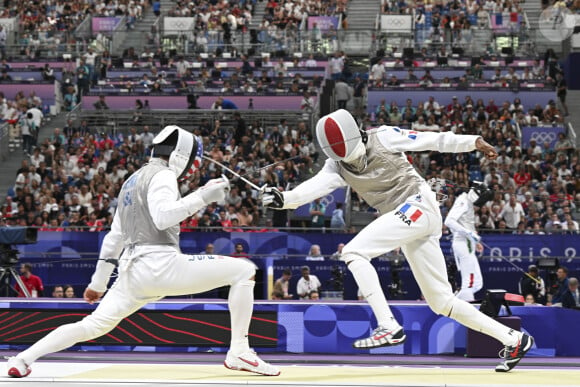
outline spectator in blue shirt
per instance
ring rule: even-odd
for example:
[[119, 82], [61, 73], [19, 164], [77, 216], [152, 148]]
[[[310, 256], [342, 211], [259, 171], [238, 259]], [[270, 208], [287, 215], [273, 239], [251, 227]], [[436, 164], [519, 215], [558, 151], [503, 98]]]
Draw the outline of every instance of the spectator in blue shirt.
[[221, 97], [220, 97], [212, 104], [211, 109], [214, 110], [236, 110], [239, 108], [230, 100], [228, 100]]

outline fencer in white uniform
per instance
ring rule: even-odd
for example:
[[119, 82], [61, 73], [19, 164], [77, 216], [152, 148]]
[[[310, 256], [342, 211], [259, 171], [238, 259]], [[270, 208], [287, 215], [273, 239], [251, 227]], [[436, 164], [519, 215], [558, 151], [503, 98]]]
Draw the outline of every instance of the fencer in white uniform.
[[377, 273], [369, 260], [397, 248], [401, 247], [426, 300], [434, 312], [454, 319], [473, 330], [485, 333], [499, 340], [506, 346], [502, 361], [495, 369], [499, 372], [506, 372], [513, 368], [533, 345], [533, 337], [513, 330], [480, 312], [472, 305], [454, 296], [448, 280], [445, 260], [439, 244], [442, 226], [442, 219], [436, 195], [425, 181], [414, 169], [403, 152], [412, 151], [469, 152], [477, 149], [490, 159], [498, 157], [496, 150], [479, 136], [457, 135], [451, 132], [438, 133], [409, 131], [388, 125], [362, 132], [350, 113], [345, 110], [338, 110], [319, 119], [316, 128], [317, 138], [322, 149], [329, 158], [317, 174], [290, 191], [282, 192], [273, 187], [266, 188], [262, 203], [273, 208], [292, 209], [328, 194], [340, 187], [350, 186], [371, 206], [379, 211], [380, 216], [360, 231], [343, 249], [341, 259], [348, 265], [364, 297], [370, 305], [379, 324], [369, 337], [355, 341], [353, 347], [362, 349], [401, 344], [407, 339], [403, 329], [393, 316], [381, 287]]
[[[40, 357], [101, 336], [112, 330], [121, 320], [137, 311], [146, 304], [164, 297], [199, 293], [231, 284], [228, 301], [231, 320], [231, 343], [224, 364], [227, 368], [248, 371], [266, 375], [279, 375], [278, 369], [260, 359], [249, 347], [248, 332], [253, 309], [253, 297], [255, 265], [249, 260], [218, 255], [182, 255], [179, 246], [179, 223], [212, 202], [223, 202], [229, 189], [229, 181], [224, 177], [209, 181], [205, 186], [182, 198], [178, 189], [178, 180], [186, 179], [199, 165], [203, 153], [201, 139], [176, 126], [167, 126], [154, 138], [152, 157], [148, 163], [126, 180], [120, 192], [118, 209], [114, 217], [111, 229], [104, 238], [95, 272], [84, 294], [84, 299], [90, 303], [96, 302], [105, 294], [95, 310], [81, 321], [59, 327], [30, 347], [8, 361], [8, 374], [13, 377], [24, 377], [31, 373], [30, 365]], [[118, 278], [107, 292], [107, 286], [118, 259]]]
[[483, 279], [480, 267], [476, 253], [483, 251], [483, 247], [480, 242], [481, 238], [477, 232], [475, 226], [475, 217], [474, 206], [480, 207], [489, 201], [493, 199], [493, 191], [488, 189], [483, 183], [477, 182], [473, 182], [470, 190], [459, 195], [456, 199], [446, 218], [444, 223], [451, 231], [453, 235], [452, 248], [458, 269], [461, 274], [461, 287], [457, 295], [460, 299], [470, 302], [475, 300], [474, 296], [483, 286]]

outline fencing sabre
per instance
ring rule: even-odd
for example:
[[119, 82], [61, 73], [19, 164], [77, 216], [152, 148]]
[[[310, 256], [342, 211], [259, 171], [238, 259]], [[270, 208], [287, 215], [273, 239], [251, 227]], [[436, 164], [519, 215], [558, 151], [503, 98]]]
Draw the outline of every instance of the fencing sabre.
[[254, 174], [262, 170], [267, 169], [274, 166], [278, 164], [281, 164], [286, 162], [300, 157], [301, 156], [297, 155], [278, 161], [274, 162], [259, 168], [250, 173], [246, 173], [246, 174], [240, 176], [240, 177], [244, 177], [248, 176], [248, 177], [252, 174]]
[[246, 183], [250, 185], [250, 186], [258, 191], [263, 192], [263, 188], [265, 188], [265, 186], [261, 188], [256, 185], [236, 172], [217, 161], [211, 158], [204, 155], [203, 154], [202, 158], [211, 162], [212, 162], [217, 165], [233, 174], [235, 176], [239, 178]]

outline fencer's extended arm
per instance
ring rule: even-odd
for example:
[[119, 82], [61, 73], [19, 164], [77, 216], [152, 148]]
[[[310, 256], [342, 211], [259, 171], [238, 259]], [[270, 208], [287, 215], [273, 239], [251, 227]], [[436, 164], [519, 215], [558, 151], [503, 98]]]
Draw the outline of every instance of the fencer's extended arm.
[[470, 152], [476, 149], [476, 140], [481, 136], [469, 135], [457, 135], [452, 132], [445, 132], [441, 133], [433, 132], [423, 132], [413, 131], [387, 126], [382, 126], [376, 130], [376, 134], [384, 147], [393, 152], [418, 151], [435, 151], [451, 153], [455, 153]]
[[225, 197], [225, 192], [229, 187], [229, 181], [224, 177], [212, 180], [204, 186], [192, 193], [182, 198], [179, 198], [178, 186], [172, 171], [168, 170], [164, 170], [157, 173], [151, 180], [147, 197], [149, 211], [156, 227], [161, 231], [178, 224], [185, 219], [198, 211], [209, 203], [223, 201]]
[[283, 192], [284, 198], [284, 209], [293, 209], [298, 207], [303, 204], [311, 202], [316, 199], [324, 196], [330, 193], [336, 189], [347, 185], [345, 181], [340, 176], [336, 168], [336, 164], [332, 159], [327, 159], [323, 167], [316, 175], [300, 184], [290, 191]]
[[177, 183], [173, 172], [169, 170], [164, 170], [159, 172], [151, 179], [147, 196], [148, 208], [155, 226], [161, 231], [178, 224], [204, 206], [204, 203], [197, 191], [183, 198], [179, 198], [179, 192]]
[[111, 275], [116, 266], [115, 262], [119, 257], [124, 247], [121, 229], [121, 221], [119, 216], [115, 214], [111, 228], [111, 229], [105, 236], [99, 254], [99, 259], [94, 273], [88, 286], [92, 290], [103, 293], [106, 291], [108, 282]]

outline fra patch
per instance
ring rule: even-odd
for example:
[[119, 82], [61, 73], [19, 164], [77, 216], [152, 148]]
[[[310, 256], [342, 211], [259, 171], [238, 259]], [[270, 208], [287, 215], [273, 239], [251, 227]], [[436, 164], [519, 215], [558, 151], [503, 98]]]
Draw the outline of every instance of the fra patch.
[[417, 209], [413, 211], [411, 209], [411, 205], [407, 203], [406, 202], [396, 213], [395, 211], [395, 216], [398, 216], [401, 221], [409, 226], [413, 223], [417, 221], [422, 215], [423, 214], [421, 210]]

